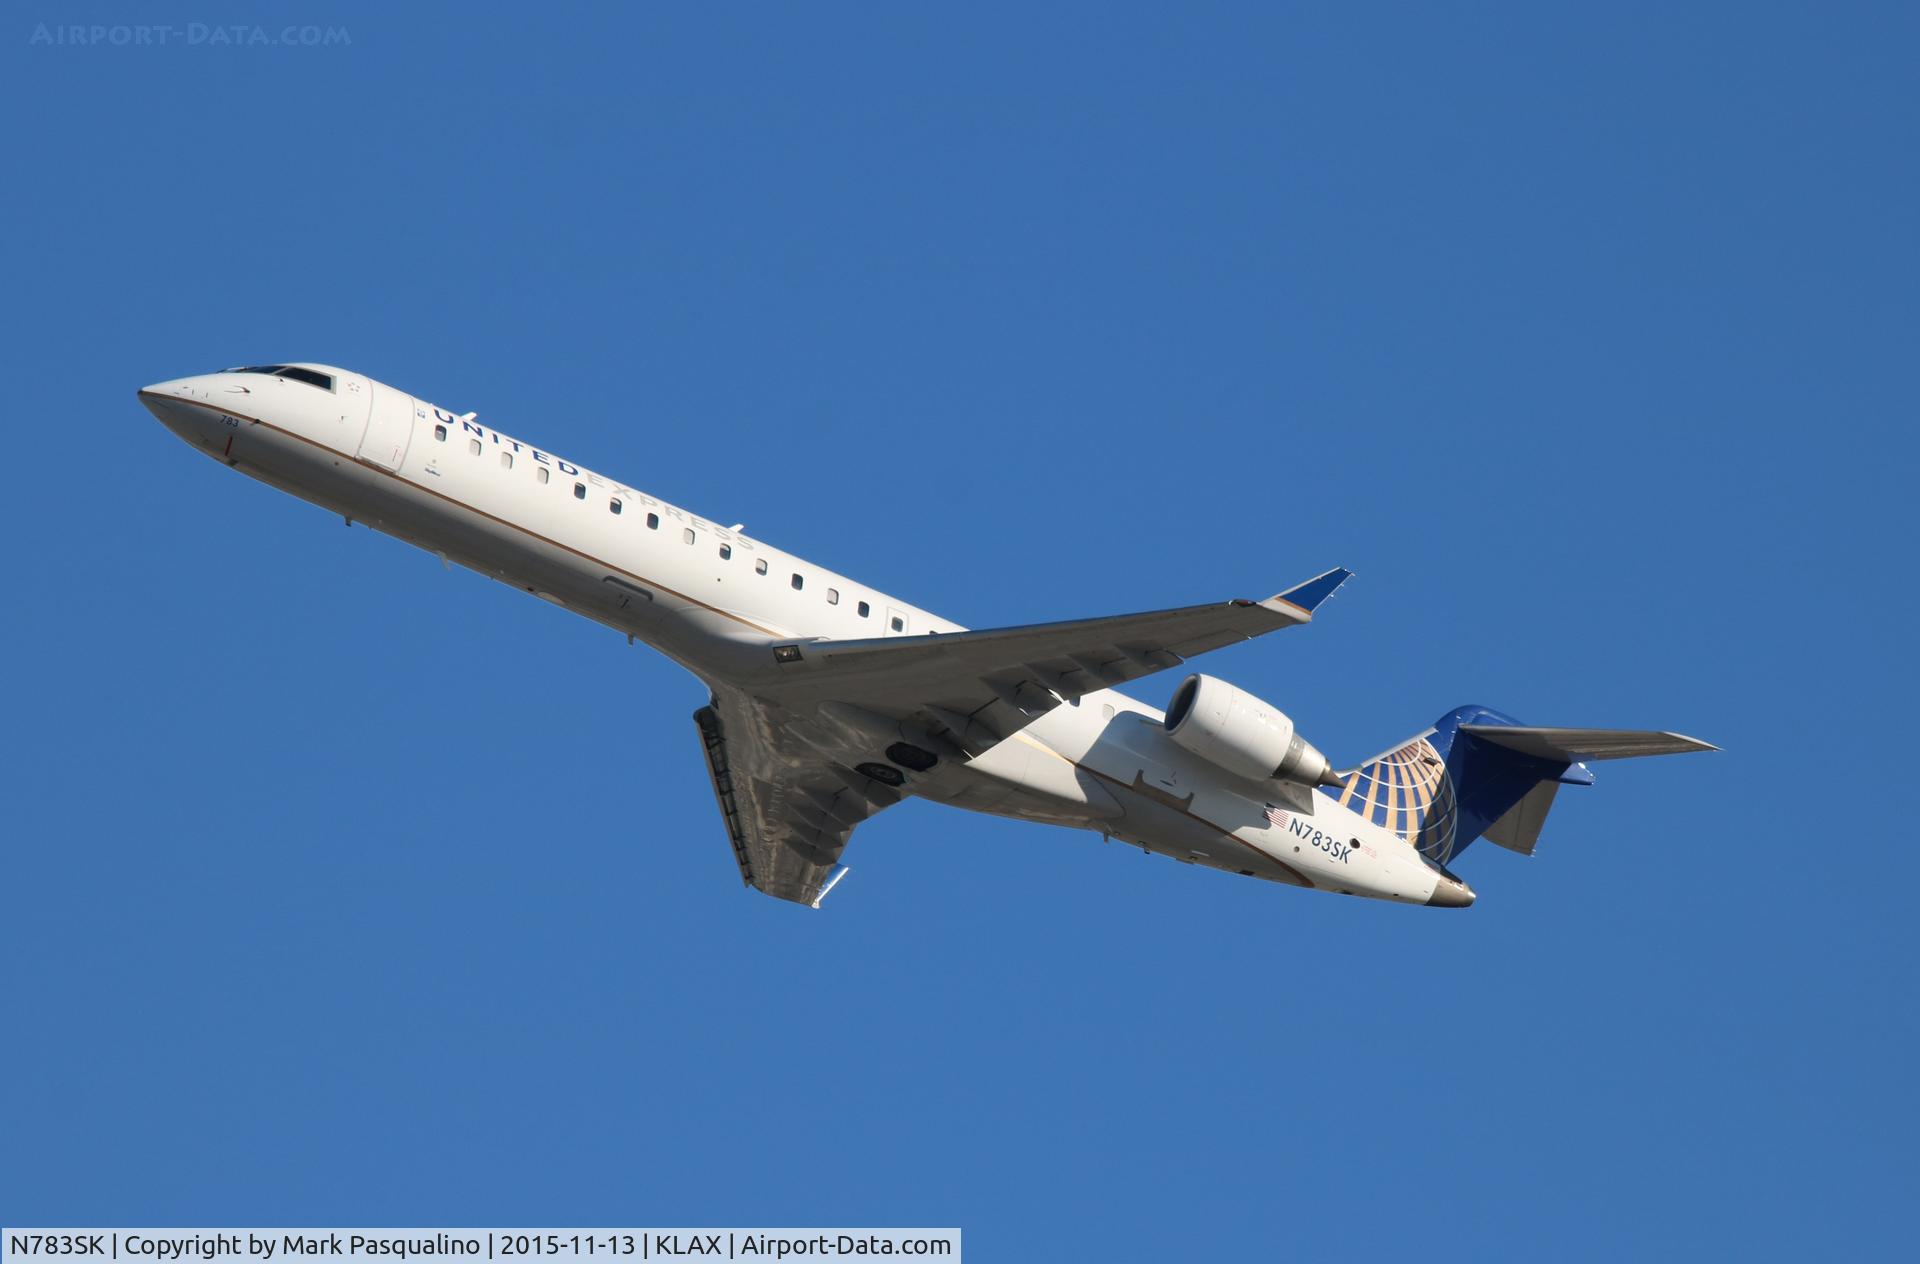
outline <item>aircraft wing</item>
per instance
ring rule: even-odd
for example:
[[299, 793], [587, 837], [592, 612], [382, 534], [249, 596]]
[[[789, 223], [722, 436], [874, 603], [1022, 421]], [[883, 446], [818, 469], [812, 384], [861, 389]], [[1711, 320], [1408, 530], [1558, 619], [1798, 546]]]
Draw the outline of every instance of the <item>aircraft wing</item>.
[[716, 795], [744, 883], [772, 896], [816, 907], [845, 871], [837, 862], [852, 831], [863, 820], [901, 798], [898, 792], [820, 755], [785, 731], [766, 707], [743, 695], [729, 692], [695, 714]]
[[775, 647], [776, 673], [764, 692], [790, 709], [806, 711], [825, 703], [838, 703], [914, 723], [974, 754], [999, 742], [1064, 701], [1166, 669], [1209, 650], [1310, 621], [1314, 610], [1351, 576], [1338, 567], [1263, 601], [1242, 600], [1120, 616], [944, 634], [811, 642]]

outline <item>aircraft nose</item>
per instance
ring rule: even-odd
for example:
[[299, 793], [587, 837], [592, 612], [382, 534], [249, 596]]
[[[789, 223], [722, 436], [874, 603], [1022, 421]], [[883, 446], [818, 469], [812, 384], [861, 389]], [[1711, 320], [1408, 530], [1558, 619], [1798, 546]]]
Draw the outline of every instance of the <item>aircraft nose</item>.
[[210, 398], [204, 382], [196, 377], [164, 381], [140, 388], [137, 394], [140, 401], [159, 421], [180, 438], [201, 447], [216, 448], [225, 438], [220, 432], [222, 419], [219, 412], [201, 406]]
[[1476, 898], [1475, 893], [1467, 884], [1451, 877], [1440, 876], [1434, 891], [1426, 903], [1428, 907], [1461, 908], [1470, 906]]
[[178, 393], [177, 389], [182, 383], [178, 380], [168, 380], [139, 388], [137, 395], [144, 406], [158, 415], [158, 408], [168, 400], [176, 397]]
[[155, 402], [175, 399], [194, 400], [204, 399], [210, 397], [210, 381], [204, 376], [188, 376], [159, 382], [139, 388], [138, 397], [152, 409]]
[[193, 379], [172, 379], [140, 388], [137, 394], [140, 401], [155, 417], [171, 427], [176, 427], [186, 414], [191, 405], [205, 396], [193, 390]]

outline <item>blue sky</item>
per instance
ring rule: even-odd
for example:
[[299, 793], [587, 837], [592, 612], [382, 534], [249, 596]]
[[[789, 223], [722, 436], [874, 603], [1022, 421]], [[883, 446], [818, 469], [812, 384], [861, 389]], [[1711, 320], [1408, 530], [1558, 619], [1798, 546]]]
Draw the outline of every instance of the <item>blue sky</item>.
[[[0, 77], [9, 119], [3, 273], [14, 428], [0, 974], [0, 1223], [961, 1225], [977, 1258], [1561, 1257], [1893, 1251], [1911, 1182], [1914, 858], [1906, 826], [1915, 343], [1920, 289], [1920, 27], [1910, 6], [909, 6], [307, 7], [260, 12], [200, 2], [161, 17], [111, 5], [13, 9]], [[741, 891], [699, 759], [696, 681], [645, 649], [199, 460], [136, 405], [142, 383], [282, 357], [347, 364], [975, 627], [1266, 594], [1339, 563], [1359, 574], [1310, 628], [1218, 653], [1205, 666], [1284, 707], [1334, 760], [1370, 755], [1465, 701], [1544, 723], [1671, 727], [1723, 744], [1725, 754], [1601, 767], [1595, 789], [1563, 794], [1536, 860], [1481, 845], [1459, 865], [1481, 896], [1466, 914], [1371, 905], [1230, 879], [1067, 832], [908, 804], [861, 827], [848, 880], [819, 915]], [[34, 43], [36, 22], [333, 24], [351, 44], [309, 48]]]

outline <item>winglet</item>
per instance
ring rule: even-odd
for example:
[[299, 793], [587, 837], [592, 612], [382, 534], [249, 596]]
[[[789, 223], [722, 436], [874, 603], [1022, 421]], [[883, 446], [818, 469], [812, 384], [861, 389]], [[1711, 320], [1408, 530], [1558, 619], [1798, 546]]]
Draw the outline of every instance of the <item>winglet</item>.
[[850, 871], [847, 866], [836, 864], [833, 868], [827, 880], [820, 888], [817, 894], [810, 903], [810, 907], [817, 910], [830, 892]]
[[1305, 611], [1310, 615], [1352, 577], [1352, 572], [1344, 568], [1337, 567], [1279, 594], [1268, 600], [1284, 602]]

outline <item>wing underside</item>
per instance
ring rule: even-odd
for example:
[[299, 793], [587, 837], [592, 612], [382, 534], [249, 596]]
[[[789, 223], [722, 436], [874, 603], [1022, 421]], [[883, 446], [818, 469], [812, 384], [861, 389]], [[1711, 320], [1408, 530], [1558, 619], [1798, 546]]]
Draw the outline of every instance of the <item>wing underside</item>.
[[743, 882], [776, 898], [816, 906], [845, 871], [838, 863], [854, 827], [901, 797], [898, 792], [801, 746], [781, 734], [765, 709], [743, 697], [724, 700], [716, 695], [713, 703], [695, 714], [716, 796]]

